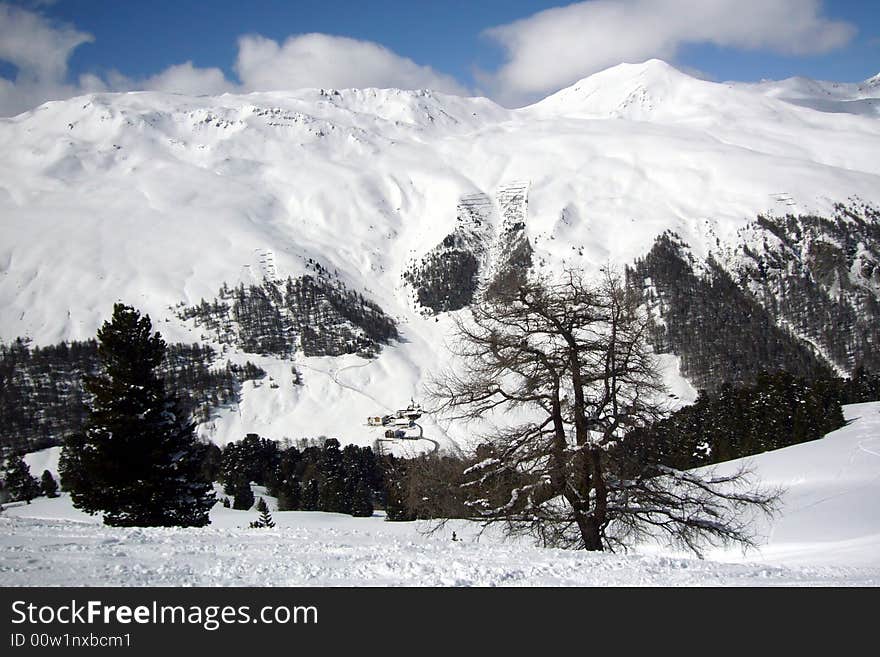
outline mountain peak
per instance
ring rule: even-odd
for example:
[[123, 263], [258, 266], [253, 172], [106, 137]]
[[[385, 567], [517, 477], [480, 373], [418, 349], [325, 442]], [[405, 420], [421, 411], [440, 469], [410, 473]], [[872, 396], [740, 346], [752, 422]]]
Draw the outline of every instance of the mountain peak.
[[623, 80], [637, 78], [641, 78], [652, 82], [667, 78], [694, 79], [664, 60], [654, 58], [637, 63], [622, 63], [600, 71], [580, 80], [572, 86], [577, 86], [590, 80], [597, 79], [607, 83], [611, 80]]
[[671, 98], [681, 95], [681, 91], [694, 85], [709, 84], [694, 78], [662, 60], [650, 59], [636, 64], [625, 63], [614, 66], [587, 77], [531, 106], [536, 111], [543, 113], [622, 117], [639, 119], [651, 114]]

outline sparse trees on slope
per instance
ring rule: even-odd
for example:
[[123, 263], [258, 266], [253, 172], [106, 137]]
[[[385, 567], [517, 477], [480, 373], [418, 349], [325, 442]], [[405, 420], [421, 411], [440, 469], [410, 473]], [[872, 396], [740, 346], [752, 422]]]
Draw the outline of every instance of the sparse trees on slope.
[[101, 374], [85, 378], [85, 387], [90, 396], [84, 432], [70, 436], [65, 442], [59, 469], [66, 489], [70, 491], [74, 506], [90, 513], [102, 513], [106, 524], [120, 526], [203, 526], [209, 523], [208, 513], [215, 500], [211, 482], [206, 479], [202, 467], [203, 450], [194, 435], [194, 425], [182, 416], [177, 399], [165, 391], [162, 379], [156, 374], [165, 354], [165, 343], [158, 333], [153, 334], [150, 318], [123, 304], [115, 304], [112, 318], [98, 332]]
[[747, 509], [772, 510], [774, 493], [746, 490], [746, 472], [723, 477], [679, 471], [659, 464], [647, 449], [628, 449], [624, 437], [628, 431], [657, 419], [663, 410], [656, 403], [663, 391], [654, 358], [646, 341], [646, 325], [616, 274], [607, 272], [600, 284], [589, 285], [578, 272], [568, 271], [561, 282], [532, 281], [511, 292], [473, 306], [470, 318], [459, 319], [454, 349], [461, 362], [434, 380], [432, 395], [450, 416], [472, 420], [519, 418], [519, 422], [497, 430], [482, 449], [487, 456], [468, 469], [465, 487], [474, 516], [488, 522], [504, 522], [509, 533], [526, 533], [540, 538], [546, 545], [594, 550], [623, 545], [647, 533], [657, 533], [698, 552], [701, 538], [750, 543], [749, 528], [743, 514]]

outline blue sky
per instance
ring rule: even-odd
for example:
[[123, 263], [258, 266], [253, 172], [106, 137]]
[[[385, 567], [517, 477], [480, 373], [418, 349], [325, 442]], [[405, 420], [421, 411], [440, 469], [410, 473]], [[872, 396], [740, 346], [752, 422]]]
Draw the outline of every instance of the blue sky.
[[[115, 0], [0, 0], [0, 78], [0, 113], [49, 98], [98, 89], [153, 88], [192, 94], [291, 86], [433, 86], [453, 93], [481, 93], [510, 106], [533, 101], [611, 64], [657, 57], [715, 80], [753, 80], [801, 75], [822, 79], [858, 81], [880, 72], [880, 2], [864, 0], [597, 0], [575, 3], [546, 0], [371, 0], [271, 0], [191, 2], [184, 0], [119, 1]], [[323, 37], [299, 38], [313, 32]]]

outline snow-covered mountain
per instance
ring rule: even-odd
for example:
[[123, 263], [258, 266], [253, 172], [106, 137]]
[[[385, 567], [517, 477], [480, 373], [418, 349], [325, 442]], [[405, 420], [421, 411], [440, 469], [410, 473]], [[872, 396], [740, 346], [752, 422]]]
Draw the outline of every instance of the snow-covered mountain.
[[[590, 77], [530, 107], [508, 111], [486, 99], [397, 90], [308, 90], [196, 98], [155, 93], [96, 94], [45, 105], [0, 123], [0, 212], [4, 233], [0, 246], [0, 340], [29, 336], [37, 345], [92, 336], [118, 299], [148, 311], [168, 341], [207, 340], [231, 360], [252, 360], [268, 371], [274, 385], [246, 382], [241, 406], [223, 410], [203, 430], [222, 443], [252, 431], [275, 438], [328, 434], [365, 445], [374, 441], [362, 418], [401, 407], [418, 394], [425, 375], [445, 362], [444, 340], [451, 323], [447, 312], [466, 305], [477, 285], [499, 283], [529, 266], [544, 272], [575, 264], [594, 271], [609, 262], [623, 266], [648, 253], [661, 233], [672, 230], [697, 259], [735, 251], [744, 230], [760, 214], [833, 214], [835, 203], [880, 204], [880, 120], [869, 112], [842, 113], [833, 108], [799, 103], [763, 87], [700, 81], [654, 59], [640, 65], [621, 65]], [[284, 337], [302, 346], [307, 324], [331, 306], [338, 347], [280, 355], [253, 345], [235, 316], [226, 325], [185, 311], [241, 288], [241, 308], [260, 295], [262, 307], [278, 317]], [[290, 302], [287, 283], [319, 290], [320, 305], [307, 307]], [[426, 420], [425, 433], [451, 446], [464, 432]], [[326, 302], [330, 288], [363, 297], [370, 306]], [[385, 345], [369, 332], [388, 318], [399, 336]], [[369, 337], [382, 349], [374, 360], [356, 355]], [[682, 397], [694, 394], [672, 367], [669, 380]], [[720, 260], [731, 272], [743, 260]], [[236, 301], [229, 295], [227, 313], [234, 314]], [[364, 323], [364, 308], [378, 308]], [[299, 386], [290, 359], [303, 375]]]
[[797, 105], [808, 107], [826, 112], [848, 113], [875, 117], [880, 116], [880, 72], [878, 74], [860, 83], [847, 83], [818, 81], [802, 77], [794, 77], [779, 81], [764, 81], [757, 83], [734, 83], [741, 88], [753, 91]]

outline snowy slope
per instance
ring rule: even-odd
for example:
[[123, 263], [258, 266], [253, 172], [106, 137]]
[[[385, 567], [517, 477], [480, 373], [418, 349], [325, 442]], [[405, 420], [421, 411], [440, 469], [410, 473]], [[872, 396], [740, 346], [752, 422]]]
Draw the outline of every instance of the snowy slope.
[[[55, 500], [40, 499], [8, 508], [0, 517], [0, 570], [7, 585], [313, 585], [518, 586], [525, 585], [798, 586], [880, 586], [880, 516], [876, 502], [880, 497], [880, 402], [844, 407], [849, 425], [819, 440], [752, 457], [750, 463], [763, 485], [786, 487], [780, 515], [761, 529], [761, 549], [744, 555], [737, 551], [710, 551], [702, 561], [653, 546], [641, 546], [632, 554], [597, 554], [536, 548], [523, 541], [507, 542], [491, 531], [478, 538], [476, 527], [457, 521], [430, 535], [426, 523], [389, 523], [378, 514], [364, 519], [318, 512], [274, 512], [275, 530], [247, 530], [256, 513], [214, 507], [211, 526], [203, 529], [109, 528], [72, 508], [66, 494]], [[28, 459], [31, 464], [51, 462], [51, 454], [33, 454]], [[718, 468], [735, 468], [736, 461]], [[453, 530], [461, 540], [451, 541]]]
[[[880, 401], [844, 406], [847, 425], [817, 441], [792, 446], [747, 459], [765, 485], [785, 489], [780, 517], [761, 528], [761, 556], [766, 562], [792, 564], [845, 564], [853, 566], [880, 566], [880, 428]], [[733, 461], [718, 470], [735, 469], [741, 461]]]
[[[396, 90], [311, 90], [195, 98], [155, 93], [98, 94], [52, 103], [0, 123], [0, 216], [4, 225], [0, 251], [0, 340], [28, 336], [38, 344], [91, 337], [119, 299], [148, 311], [168, 341], [199, 341], [203, 331], [177, 319], [170, 306], [214, 298], [221, 285], [302, 274], [311, 258], [397, 319], [402, 338], [369, 364], [352, 355], [339, 359], [298, 359], [306, 385], [293, 387], [288, 362], [226, 351], [225, 358], [259, 361], [281, 387], [247, 384], [242, 406], [223, 410], [207, 432], [222, 444], [252, 430], [273, 438], [330, 435], [367, 445], [376, 437], [361, 426], [366, 415], [401, 407], [419, 393], [426, 374], [443, 364], [449, 317], [423, 318], [402, 275], [456, 227], [456, 209], [463, 196], [485, 194], [495, 205], [489, 230], [500, 231], [499, 191], [514, 182], [529, 184], [525, 232], [535, 251], [534, 263], [554, 272], [568, 263], [594, 270], [610, 261], [622, 265], [645, 253], [658, 233], [672, 228], [700, 255], [765, 210], [827, 212], [833, 203], [855, 196], [880, 205], [880, 121], [869, 117], [818, 112], [742, 88], [696, 80], [657, 60], [605, 70], [533, 106], [511, 112], [485, 99]], [[424, 432], [449, 445], [464, 434], [431, 425]]]
[[737, 86], [797, 105], [808, 107], [824, 112], [847, 113], [873, 117], [880, 117], [880, 73], [860, 83], [846, 83], [819, 81], [801, 77], [794, 77], [779, 81], [763, 81], [759, 83], [733, 83]]
[[859, 116], [839, 115], [835, 116], [784, 102], [761, 90], [732, 84], [722, 84], [696, 79], [659, 60], [651, 60], [639, 65], [623, 64], [591, 76], [524, 110], [543, 117], [606, 118], [645, 122], [688, 131], [699, 131], [724, 143], [784, 159], [808, 159], [816, 163], [876, 173], [877, 160], [869, 144], [859, 143], [861, 135], [876, 135], [877, 121]]

